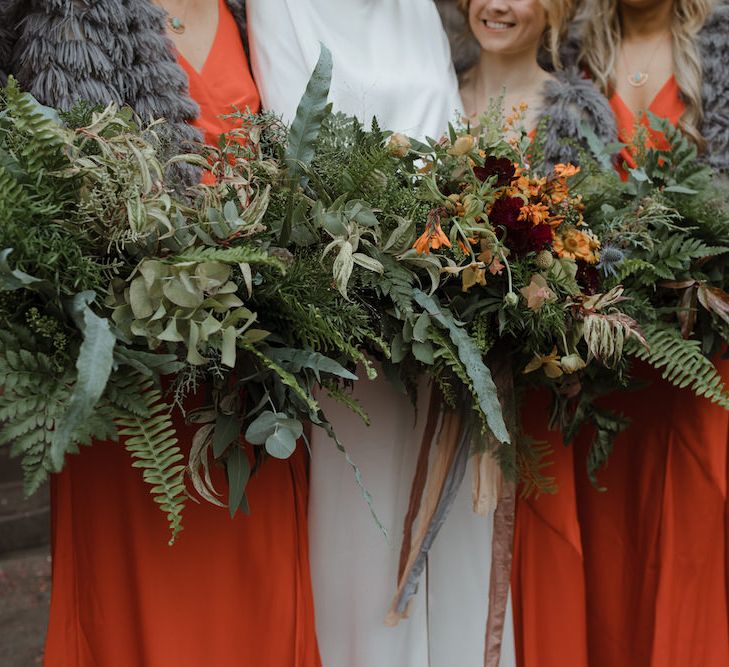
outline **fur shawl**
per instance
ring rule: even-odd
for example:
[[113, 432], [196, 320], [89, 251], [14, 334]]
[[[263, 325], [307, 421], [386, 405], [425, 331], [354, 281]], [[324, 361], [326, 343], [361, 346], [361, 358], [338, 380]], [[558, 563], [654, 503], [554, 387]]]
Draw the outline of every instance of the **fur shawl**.
[[[199, 134], [188, 123], [198, 115], [198, 107], [189, 96], [187, 76], [176, 61], [174, 51], [165, 34], [165, 12], [148, 0], [0, 0], [0, 85], [12, 74], [22, 86], [44, 104], [66, 110], [82, 99], [101, 104], [112, 102], [129, 105], [143, 118], [167, 118], [167, 139], [175, 150], [191, 140], [199, 140]], [[242, 33], [245, 37], [245, 9], [243, 0], [227, 0]]]
[[[542, 96], [542, 106], [539, 112], [539, 122], [544, 128], [544, 155], [546, 166], [552, 166], [558, 163], [578, 163], [579, 151], [573, 141], [580, 137], [580, 128], [584, 123], [605, 143], [614, 142], [617, 137], [616, 125], [612, 110], [607, 100], [590, 80], [586, 78], [575, 67], [554, 74], [545, 85]], [[572, 139], [572, 143], [564, 139]]]
[[726, 55], [729, 48], [729, 3], [723, 0], [713, 12], [701, 31], [698, 38], [703, 70], [703, 86], [702, 93], [704, 114], [701, 131], [707, 142], [706, 161], [715, 169], [722, 172], [729, 172], [729, 70], [727, 70]]

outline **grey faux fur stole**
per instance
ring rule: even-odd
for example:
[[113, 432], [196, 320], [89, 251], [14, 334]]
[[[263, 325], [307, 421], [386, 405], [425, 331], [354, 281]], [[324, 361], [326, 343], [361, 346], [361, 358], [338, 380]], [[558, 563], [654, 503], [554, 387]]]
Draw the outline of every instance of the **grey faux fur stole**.
[[[198, 108], [189, 95], [186, 74], [178, 65], [170, 42], [165, 35], [164, 11], [148, 0], [0, 0], [0, 83], [11, 73], [21, 85], [44, 104], [66, 110], [82, 99], [104, 105], [110, 102], [129, 105], [143, 118], [166, 118], [167, 138], [173, 150], [201, 137], [188, 123], [197, 116]], [[232, 0], [228, 3], [239, 24], [241, 34], [245, 36], [245, 8], [242, 0]]]
[[702, 91], [704, 115], [701, 130], [708, 143], [706, 157], [707, 162], [714, 168], [725, 173], [729, 172], [729, 69], [727, 65], [727, 55], [729, 55], [729, 3], [721, 1], [699, 34], [699, 45], [702, 57], [703, 77], [703, 87]]
[[581, 135], [580, 129], [583, 124], [590, 128], [604, 143], [615, 141], [617, 137], [616, 124], [612, 110], [607, 100], [599, 91], [594, 84], [574, 67], [557, 73], [545, 84], [542, 97], [542, 106], [539, 112], [540, 123], [544, 124], [544, 154], [546, 166], [552, 166], [558, 163], [570, 163], [577, 164], [579, 160], [578, 139]]

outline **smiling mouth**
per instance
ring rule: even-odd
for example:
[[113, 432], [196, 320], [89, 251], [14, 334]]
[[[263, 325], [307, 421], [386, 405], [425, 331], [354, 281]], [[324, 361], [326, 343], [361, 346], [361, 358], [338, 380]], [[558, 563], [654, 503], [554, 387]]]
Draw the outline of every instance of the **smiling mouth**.
[[494, 30], [504, 30], [508, 29], [513, 28], [515, 24], [497, 21], [483, 20], [484, 25], [489, 29]]

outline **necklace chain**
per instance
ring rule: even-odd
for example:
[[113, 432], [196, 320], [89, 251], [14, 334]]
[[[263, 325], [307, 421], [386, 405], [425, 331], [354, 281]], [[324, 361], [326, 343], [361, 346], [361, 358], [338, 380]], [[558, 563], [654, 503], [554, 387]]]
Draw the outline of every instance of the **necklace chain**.
[[642, 87], [647, 84], [649, 77], [649, 70], [655, 56], [659, 47], [664, 40], [664, 36], [662, 34], [656, 41], [655, 45], [647, 62], [644, 70], [637, 69], [632, 72], [627, 59], [626, 50], [624, 44], [621, 47], [622, 54], [625, 66], [628, 73], [628, 83], [634, 87]]

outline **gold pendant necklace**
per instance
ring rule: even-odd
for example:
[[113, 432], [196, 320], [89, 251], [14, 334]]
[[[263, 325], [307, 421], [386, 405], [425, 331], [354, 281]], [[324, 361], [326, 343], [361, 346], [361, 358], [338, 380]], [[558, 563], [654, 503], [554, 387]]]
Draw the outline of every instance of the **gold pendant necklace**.
[[160, 0], [155, 0], [155, 3], [161, 7], [165, 11], [166, 15], [165, 21], [168, 30], [177, 35], [181, 35], [185, 33], [187, 27], [186, 22], [187, 15], [189, 8], [189, 2], [185, 2], [183, 6], [183, 11], [180, 15], [172, 13], [168, 8], [165, 3]]
[[186, 29], [186, 25], [181, 18], [175, 15], [167, 15], [167, 25], [170, 30], [174, 33], [179, 35], [184, 33]]
[[646, 66], [645, 70], [638, 69], [630, 73], [630, 68], [628, 64], [627, 58], [624, 45], [621, 46], [622, 53], [625, 66], [626, 69], [629, 73], [627, 78], [629, 85], [636, 88], [645, 86], [649, 79], [649, 69], [660, 45], [664, 38], [662, 35], [657, 41], [654, 47]]

